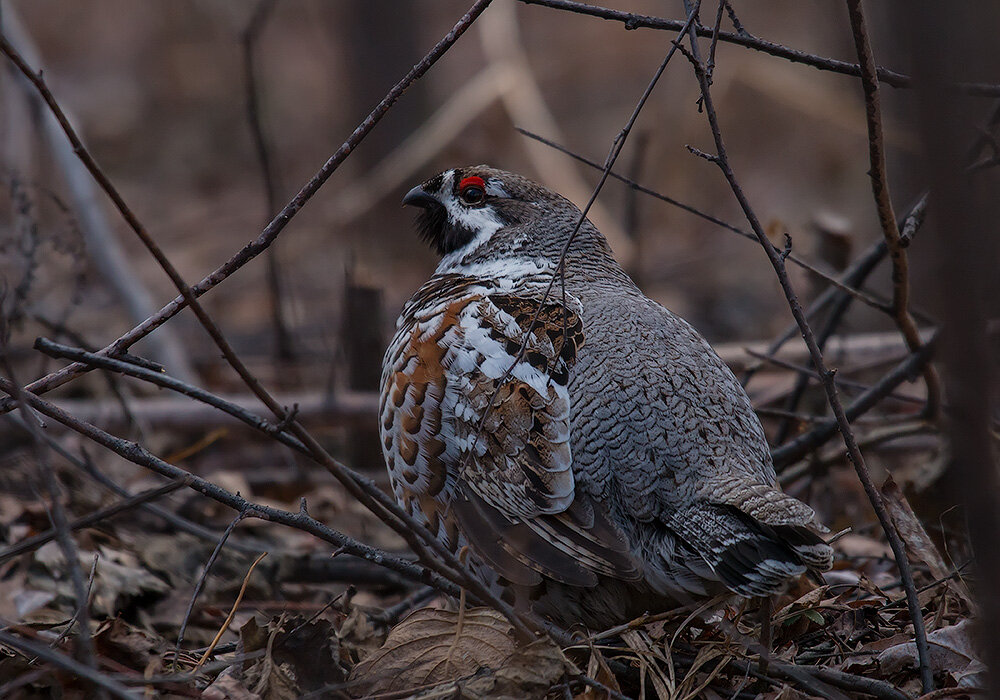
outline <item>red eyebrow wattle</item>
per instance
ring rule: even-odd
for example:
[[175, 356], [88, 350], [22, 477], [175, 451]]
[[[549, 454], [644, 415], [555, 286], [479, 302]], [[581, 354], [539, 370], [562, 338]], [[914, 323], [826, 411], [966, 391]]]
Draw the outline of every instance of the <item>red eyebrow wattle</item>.
[[459, 190], [461, 191], [466, 189], [467, 187], [474, 186], [481, 188], [485, 190], [485, 181], [480, 176], [468, 176], [470, 177], [463, 178], [459, 184]]

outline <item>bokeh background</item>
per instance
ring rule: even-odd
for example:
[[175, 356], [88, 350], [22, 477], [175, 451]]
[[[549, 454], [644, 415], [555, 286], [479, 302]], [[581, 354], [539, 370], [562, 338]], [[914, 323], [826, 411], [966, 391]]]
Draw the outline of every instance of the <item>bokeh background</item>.
[[[285, 310], [298, 354], [322, 361], [334, 357], [339, 343], [343, 282], [347, 272], [385, 290], [386, 328], [408, 295], [430, 274], [436, 260], [411, 231], [411, 214], [397, 204], [407, 188], [445, 167], [483, 162], [527, 174], [583, 203], [597, 179], [596, 172], [530, 142], [513, 128], [526, 127], [600, 162], [665, 52], [672, 34], [644, 29], [626, 32], [620, 23], [500, 2], [423, 80], [414, 85], [280, 238], [276, 249], [287, 297]], [[206, 0], [165, 2], [30, 0], [11, 3], [36, 41], [52, 91], [72, 113], [99, 162], [187, 279], [199, 279], [258, 233], [270, 215], [246, 113], [241, 39], [255, 3]], [[720, 43], [714, 76], [715, 95], [736, 169], [759, 214], [778, 238], [787, 229], [801, 254], [815, 253], [829, 230], [855, 251], [879, 234], [868, 181], [863, 99], [858, 81]], [[261, 32], [255, 51], [262, 119], [282, 204], [310, 177], [392, 85], [441, 36], [465, 7], [464, 0], [280, 0]], [[692, 215], [642, 196], [632, 199], [612, 180], [599, 199], [598, 224], [632, 237], [626, 262], [647, 293], [689, 319], [713, 341], [763, 339], [791, 321], [759, 247]], [[738, 225], [740, 213], [716, 167], [689, 154], [685, 144], [710, 149], [710, 136], [696, 104], [697, 85], [683, 57], [677, 56], [648, 103], [617, 167], [645, 185]], [[791, 1], [749, 4], [736, 9], [749, 32], [813, 53], [850, 60], [854, 54], [845, 8], [835, 3], [807, 4]], [[489, 67], [522, 51], [545, 110], [507, 108], [503, 100], [483, 100], [430, 139], [434, 152], [379, 171], [435, 112], [475, 85], [495, 81]], [[205, 300], [244, 352], [266, 354], [272, 344], [265, 265], [259, 260]], [[898, 207], [905, 208], [919, 192], [906, 175], [917, 141], [904, 121], [906, 93], [888, 88], [884, 92], [892, 180]], [[173, 287], [114, 216], [117, 234], [158, 302], [173, 297]], [[128, 325], [113, 297], [104, 304], [80, 303], [80, 320], [96, 342]], [[171, 322], [191, 342], [188, 348], [198, 363], [214, 363], [213, 352], [190, 317]], [[606, 5], [643, 13], [683, 17], [681, 3], [637, 0]], [[50, 165], [39, 158], [34, 178], [58, 190]], [[565, 172], [557, 179], [538, 163], [543, 157]], [[529, 86], [515, 86], [509, 90], [522, 104]], [[100, 279], [86, 292], [102, 294]], [[861, 313], [859, 327], [875, 322]], [[520, 36], [511, 37], [509, 14]]]

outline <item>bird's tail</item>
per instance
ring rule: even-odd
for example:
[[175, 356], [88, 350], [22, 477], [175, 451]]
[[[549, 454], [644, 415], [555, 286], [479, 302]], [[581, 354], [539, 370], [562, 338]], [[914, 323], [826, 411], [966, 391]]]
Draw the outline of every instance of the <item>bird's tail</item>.
[[699, 501], [677, 514], [670, 525], [701, 557], [726, 587], [736, 593], [747, 596], [765, 596], [781, 592], [793, 578], [807, 572], [816, 577], [832, 565], [832, 548], [823, 541], [817, 531], [824, 528], [816, 522], [812, 508], [768, 485], [744, 486], [742, 495], [731, 490], [721, 502]]

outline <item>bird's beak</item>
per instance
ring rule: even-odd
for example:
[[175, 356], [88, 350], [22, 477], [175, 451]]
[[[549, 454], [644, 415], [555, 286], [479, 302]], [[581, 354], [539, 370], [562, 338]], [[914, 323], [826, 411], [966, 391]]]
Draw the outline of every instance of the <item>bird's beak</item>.
[[440, 206], [440, 201], [434, 196], [430, 194], [420, 186], [416, 186], [405, 195], [402, 201], [402, 205], [411, 205], [423, 208], [427, 208], [435, 206]]

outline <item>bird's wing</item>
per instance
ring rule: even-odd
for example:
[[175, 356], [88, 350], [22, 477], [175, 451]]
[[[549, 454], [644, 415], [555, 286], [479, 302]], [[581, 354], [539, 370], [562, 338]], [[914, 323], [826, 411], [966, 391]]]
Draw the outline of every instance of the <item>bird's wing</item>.
[[634, 579], [639, 572], [624, 540], [602, 511], [575, 488], [570, 443], [570, 400], [568, 383], [577, 352], [584, 342], [584, 331], [579, 312], [561, 304], [506, 294], [492, 294], [481, 299], [462, 316], [463, 341], [455, 351], [447, 371], [449, 386], [445, 402], [454, 420], [455, 436], [461, 452], [458, 462], [458, 485], [452, 505], [468, 538], [498, 570], [512, 575], [511, 560], [556, 580], [577, 585], [594, 585], [598, 574]]
[[446, 363], [448, 391], [444, 402], [454, 421], [455, 438], [462, 451], [458, 474], [476, 494], [511, 517], [528, 518], [565, 511], [573, 501], [575, 491], [570, 444], [570, 400], [567, 384], [578, 346], [583, 344], [582, 324], [577, 314], [557, 304], [545, 304], [538, 312], [538, 302], [514, 296], [493, 294], [467, 306], [459, 321], [463, 332]]
[[[568, 378], [584, 335], [579, 313], [566, 306], [469, 287], [458, 297], [422, 306], [422, 311], [404, 323], [397, 350], [389, 349], [384, 380], [382, 420], [383, 438], [397, 492], [406, 503], [412, 493], [433, 528], [455, 542], [447, 528], [457, 526], [474, 550], [510, 582], [528, 585], [540, 582], [540, 575], [576, 585], [594, 585], [597, 573], [632, 579], [639, 574], [624, 539], [601, 511], [576, 491], [572, 467]], [[444, 492], [449, 498], [432, 498]]]

